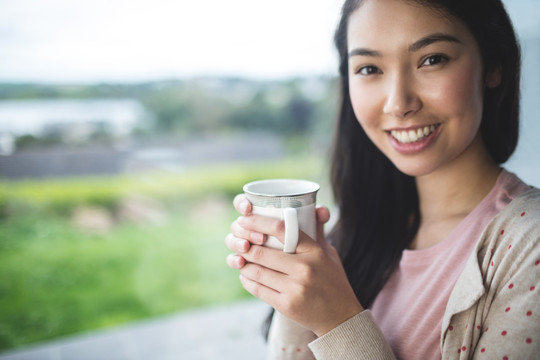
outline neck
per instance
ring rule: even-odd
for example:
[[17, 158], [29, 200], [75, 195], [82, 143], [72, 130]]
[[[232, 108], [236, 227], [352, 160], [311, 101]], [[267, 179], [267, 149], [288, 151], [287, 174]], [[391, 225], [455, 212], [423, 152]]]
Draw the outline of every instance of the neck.
[[469, 148], [457, 158], [436, 171], [416, 178], [420, 205], [421, 222], [427, 221], [455, 218], [462, 218], [472, 211], [489, 192], [493, 188], [501, 170], [487, 152], [480, 136], [477, 136]]

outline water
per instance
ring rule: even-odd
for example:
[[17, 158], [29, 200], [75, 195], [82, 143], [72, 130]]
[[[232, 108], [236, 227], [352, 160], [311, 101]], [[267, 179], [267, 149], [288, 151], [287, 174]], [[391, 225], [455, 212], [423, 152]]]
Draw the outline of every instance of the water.
[[104, 123], [108, 125], [112, 133], [125, 133], [132, 129], [138, 121], [142, 120], [148, 115], [144, 107], [137, 101], [130, 99], [95, 99], [85, 100], [57, 99], [51, 100], [43, 99], [23, 100], [0, 101], [0, 133], [10, 133], [16, 136], [26, 134], [39, 135], [52, 126], [66, 126], [76, 123]]

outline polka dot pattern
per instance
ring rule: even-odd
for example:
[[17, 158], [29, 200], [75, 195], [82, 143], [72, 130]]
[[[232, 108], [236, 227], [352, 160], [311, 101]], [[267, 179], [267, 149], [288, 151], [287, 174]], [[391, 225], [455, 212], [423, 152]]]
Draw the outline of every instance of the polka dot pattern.
[[[448, 327], [447, 341], [456, 344], [452, 349], [453, 355], [448, 354], [448, 358], [473, 359], [506, 359], [537, 358], [540, 348], [540, 336], [538, 311], [540, 311], [540, 301], [537, 290], [540, 277], [540, 251], [538, 244], [531, 248], [524, 241], [534, 241], [533, 236], [524, 237], [519, 234], [523, 223], [539, 217], [540, 212], [518, 209], [511, 218], [505, 219], [504, 226], [494, 227], [484, 249], [485, 253], [479, 253], [479, 262], [486, 293], [485, 297], [472, 307], [477, 312], [473, 313], [464, 312], [454, 314]], [[478, 321], [478, 314], [482, 314], [489, 309], [487, 316]], [[520, 264], [517, 270], [515, 265], [516, 261]], [[535, 239], [539, 245], [540, 239]], [[467, 328], [474, 328], [473, 332]], [[537, 229], [534, 235], [538, 236]]]

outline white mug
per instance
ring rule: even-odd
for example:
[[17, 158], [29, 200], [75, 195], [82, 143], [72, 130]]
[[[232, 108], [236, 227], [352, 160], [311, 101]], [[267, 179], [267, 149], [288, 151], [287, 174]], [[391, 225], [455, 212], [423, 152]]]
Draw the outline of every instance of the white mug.
[[298, 242], [299, 229], [315, 240], [316, 238], [316, 194], [320, 187], [317, 183], [304, 180], [282, 179], [273, 179], [257, 181], [246, 184], [243, 188], [247, 198], [251, 203], [253, 209], [251, 213], [284, 220], [285, 224], [285, 235], [284, 244], [272, 236], [268, 236], [264, 245], [273, 248], [281, 250], [288, 253], [294, 253]]

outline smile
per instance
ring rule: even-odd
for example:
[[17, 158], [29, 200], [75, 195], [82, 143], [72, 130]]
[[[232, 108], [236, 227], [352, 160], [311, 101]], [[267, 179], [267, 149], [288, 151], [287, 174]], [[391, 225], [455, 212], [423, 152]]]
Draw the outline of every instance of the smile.
[[405, 130], [392, 130], [389, 132], [392, 137], [400, 143], [405, 144], [413, 143], [418, 142], [427, 137], [435, 131], [441, 124], [435, 124], [433, 125], [427, 126], [415, 129]]

